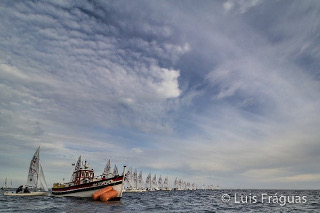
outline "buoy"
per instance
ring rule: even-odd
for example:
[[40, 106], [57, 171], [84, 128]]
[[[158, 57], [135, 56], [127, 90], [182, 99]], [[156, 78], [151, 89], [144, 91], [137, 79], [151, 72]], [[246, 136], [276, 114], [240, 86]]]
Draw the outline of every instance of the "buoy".
[[114, 189], [113, 188], [112, 186], [107, 186], [109, 187], [106, 187], [97, 191], [92, 194], [92, 199], [94, 200], [98, 200], [99, 198], [102, 194], [110, 191]]
[[100, 200], [103, 201], [107, 201], [113, 198], [116, 198], [118, 196], [118, 192], [116, 190], [113, 190], [106, 192], [101, 195], [100, 196]]

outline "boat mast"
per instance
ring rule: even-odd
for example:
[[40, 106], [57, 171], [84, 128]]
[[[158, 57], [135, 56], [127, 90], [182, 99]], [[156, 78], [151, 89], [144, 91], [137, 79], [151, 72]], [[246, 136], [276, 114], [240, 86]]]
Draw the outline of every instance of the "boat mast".
[[7, 176], [5, 180], [4, 187], [3, 188], [7, 189]]
[[135, 178], [136, 182], [135, 180], [136, 184], [136, 188], [135, 186], [136, 190], [138, 189], [137, 186], [138, 180], [137, 176], [138, 178], [137, 173], [137, 169], [135, 169], [135, 175], [136, 177]]
[[38, 188], [38, 184], [39, 174], [40, 167], [39, 160], [40, 162], [39, 156], [40, 158], [39, 154], [40, 150], [40, 146], [39, 145], [38, 149], [37, 164], [38, 164], [37, 167], [38, 167], [37, 170], [37, 175], [36, 188]]

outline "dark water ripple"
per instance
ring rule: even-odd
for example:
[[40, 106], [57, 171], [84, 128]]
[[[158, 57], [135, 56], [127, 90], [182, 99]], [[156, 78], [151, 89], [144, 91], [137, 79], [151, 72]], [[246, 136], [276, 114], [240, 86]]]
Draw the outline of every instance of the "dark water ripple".
[[[213, 191], [203, 190], [196, 191], [163, 191], [136, 193], [125, 193], [121, 201], [117, 202], [106, 202], [92, 201], [91, 199], [50, 197], [17, 197], [3, 196], [1, 190], [0, 201], [0, 212], [66, 212], [111, 212], [115, 213], [128, 212], [320, 212], [320, 190], [217, 190]], [[274, 203], [262, 202], [261, 197], [262, 192], [269, 195], [286, 196], [306, 196], [307, 203], [287, 203], [281, 207], [280, 203]], [[257, 202], [251, 203], [235, 203], [235, 198], [244, 197], [257, 196]], [[223, 194], [227, 194], [231, 197], [229, 202], [222, 202], [221, 198]]]

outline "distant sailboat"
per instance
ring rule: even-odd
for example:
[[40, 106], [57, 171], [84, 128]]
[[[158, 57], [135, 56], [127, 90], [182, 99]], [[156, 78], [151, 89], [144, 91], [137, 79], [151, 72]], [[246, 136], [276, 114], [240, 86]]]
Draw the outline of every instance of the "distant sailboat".
[[157, 185], [156, 174], [155, 174], [152, 180], [152, 182], [153, 188], [151, 189], [155, 190], [159, 190], [158, 186]]
[[169, 191], [170, 189], [168, 185], [168, 176], [166, 176], [164, 181], [163, 186], [164, 187], [163, 190]]
[[107, 162], [103, 172], [102, 175], [103, 178], [110, 178], [114, 175], [111, 173], [111, 169], [110, 160], [109, 158], [108, 162]]
[[151, 183], [151, 173], [149, 173], [146, 179], [146, 190], [151, 191], [152, 188]]
[[126, 185], [125, 192], [127, 192], [127, 191], [132, 189], [132, 167], [130, 167], [125, 176], [125, 182], [127, 186]]
[[137, 182], [138, 184], [137, 175], [137, 169], [135, 169], [133, 175], [133, 189], [137, 190]]
[[141, 170], [138, 176], [138, 185], [139, 183], [138, 189], [143, 190], [142, 182], [143, 183], [142, 171]]
[[115, 164], [113, 172], [113, 176], [119, 176], [118, 169], [116, 165]]
[[183, 184], [181, 179], [179, 179], [178, 184], [178, 190], [183, 190], [182, 187], [183, 189]]
[[142, 179], [142, 171], [141, 171], [138, 177], [137, 169], [136, 168], [132, 174], [132, 170], [131, 169], [129, 175], [132, 177], [128, 178], [127, 182], [129, 186], [126, 188], [125, 192], [141, 192], [146, 191], [141, 185], [143, 180]]
[[190, 182], [187, 182], [186, 186], [186, 190], [191, 190], [190, 186], [191, 188], [190, 183]]
[[160, 176], [158, 180], [158, 186], [161, 191], [163, 188], [163, 181], [161, 175]]
[[27, 181], [27, 182], [24, 187], [31, 189], [31, 191], [27, 192], [28, 191], [27, 189], [26, 192], [19, 191], [21, 192], [4, 192], [4, 195], [15, 196], [44, 196], [49, 194], [42, 167], [40, 163], [40, 157], [39, 155], [40, 151], [40, 147], [38, 147], [30, 163], [28, 176]]
[[8, 189], [7, 184], [7, 176], [5, 180], [5, 181], [2, 187], [0, 188], [3, 190], [7, 190]]

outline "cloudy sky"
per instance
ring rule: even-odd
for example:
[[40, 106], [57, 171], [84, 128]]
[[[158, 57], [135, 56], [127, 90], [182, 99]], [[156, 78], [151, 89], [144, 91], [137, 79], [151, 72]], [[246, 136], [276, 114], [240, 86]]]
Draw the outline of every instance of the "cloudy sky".
[[320, 188], [320, 18], [320, 3], [316, 1], [265, 1], [261, 0], [215, 1], [21, 1], [5, 0], [0, 3], [0, 185], [7, 176], [16, 185], [25, 183], [30, 160], [37, 147], [41, 146], [41, 158], [48, 185], [69, 178], [73, 169], [71, 165], [81, 154], [99, 174], [110, 157], [112, 164], [133, 166], [144, 172], [144, 179], [148, 173], [168, 175], [171, 183], [176, 176], [199, 184], [218, 184], [224, 188]]

